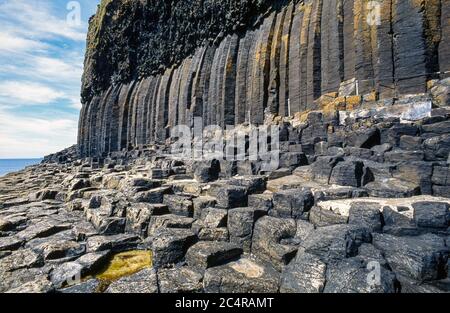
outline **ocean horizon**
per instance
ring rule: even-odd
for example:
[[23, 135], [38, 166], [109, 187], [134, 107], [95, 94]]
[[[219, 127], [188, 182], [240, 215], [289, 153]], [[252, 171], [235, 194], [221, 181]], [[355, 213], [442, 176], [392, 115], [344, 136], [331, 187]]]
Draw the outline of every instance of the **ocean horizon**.
[[27, 167], [33, 165], [38, 164], [44, 159], [42, 158], [31, 158], [27, 159], [0, 159], [0, 177], [5, 176], [5, 175], [10, 173], [19, 171]]

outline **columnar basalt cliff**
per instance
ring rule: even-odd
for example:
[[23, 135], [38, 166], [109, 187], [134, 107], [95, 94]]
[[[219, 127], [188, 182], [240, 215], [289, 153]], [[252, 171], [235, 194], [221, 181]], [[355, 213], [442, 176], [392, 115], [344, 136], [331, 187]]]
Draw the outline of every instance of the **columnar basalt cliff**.
[[351, 100], [355, 105], [379, 99], [393, 99], [406, 95], [428, 92], [428, 80], [447, 76], [450, 69], [450, 43], [448, 39], [450, 7], [449, 1], [409, 0], [389, 0], [377, 1], [355, 0], [267, 1], [230, 1], [222, 2], [197, 0], [183, 1], [148, 0], [143, 1], [104, 0], [91, 21], [89, 35], [82, 94], [84, 103], [80, 118], [79, 147], [82, 156], [98, 156], [167, 139], [169, 127], [179, 124], [191, 124], [194, 117], [202, 117], [204, 124], [226, 125], [247, 122], [261, 124], [268, 113], [284, 116], [315, 109], [322, 109], [322, 97], [362, 95]]

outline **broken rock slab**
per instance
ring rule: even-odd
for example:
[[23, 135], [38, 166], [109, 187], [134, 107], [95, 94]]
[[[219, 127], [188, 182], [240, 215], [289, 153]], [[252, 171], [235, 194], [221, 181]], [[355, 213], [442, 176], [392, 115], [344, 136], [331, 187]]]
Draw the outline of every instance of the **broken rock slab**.
[[159, 291], [162, 293], [203, 293], [203, 286], [202, 282], [203, 278], [203, 274], [196, 270], [186, 266], [178, 267], [158, 270], [158, 277]]
[[205, 269], [216, 266], [221, 265], [239, 258], [243, 251], [239, 246], [231, 243], [223, 242], [211, 242], [203, 241], [197, 243], [190, 247], [186, 254], [186, 261], [189, 266], [196, 268]]
[[397, 237], [386, 234], [379, 234], [373, 233], [373, 245], [384, 253], [386, 259], [395, 273], [408, 276], [413, 279], [419, 281], [436, 280], [442, 278], [445, 274], [444, 269], [447, 263], [449, 253], [449, 249], [445, 244], [444, 239], [436, 235], [431, 234], [427, 234], [414, 237]]
[[158, 287], [156, 271], [152, 268], [147, 268], [137, 273], [120, 279], [110, 284], [104, 293], [158, 293]]
[[273, 198], [273, 209], [269, 213], [271, 216], [283, 218], [292, 218], [296, 219], [304, 217], [304, 213], [310, 210], [314, 204], [314, 199], [313, 195], [311, 191], [307, 190], [290, 189], [274, 193]]
[[196, 242], [197, 238], [193, 231], [186, 229], [160, 228], [155, 232], [152, 244], [153, 258], [153, 264], [155, 268], [159, 268], [165, 265], [175, 264], [182, 260], [190, 247]]
[[280, 274], [275, 269], [268, 264], [263, 263], [250, 258], [242, 258], [237, 261], [229, 263], [225, 265], [207, 269], [203, 281], [203, 286], [206, 293], [274, 293], [279, 291]]
[[326, 281], [326, 285], [324, 289], [324, 293], [395, 293], [397, 289], [397, 285], [396, 276], [390, 271], [385, 268], [378, 265], [374, 265], [380, 272], [379, 278], [371, 273], [375, 268], [368, 267], [364, 261], [357, 257], [342, 260], [336, 263], [332, 263], [327, 266]]
[[284, 266], [288, 264], [295, 255], [297, 251], [297, 247], [295, 246], [281, 243], [282, 239], [293, 238], [296, 234], [297, 229], [295, 220], [291, 219], [284, 219], [266, 216], [258, 220], [255, 225], [252, 243], [252, 253], [262, 260], [271, 263], [276, 269], [281, 271]]
[[280, 293], [318, 293], [322, 292], [325, 286], [326, 278], [326, 264], [319, 259], [318, 257], [311, 254], [299, 252], [296, 258], [286, 267], [281, 276], [281, 282]]

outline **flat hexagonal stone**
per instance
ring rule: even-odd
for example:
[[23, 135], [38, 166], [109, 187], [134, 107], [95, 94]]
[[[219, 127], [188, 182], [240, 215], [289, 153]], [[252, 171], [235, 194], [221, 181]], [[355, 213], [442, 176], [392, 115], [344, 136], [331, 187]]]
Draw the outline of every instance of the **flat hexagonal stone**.
[[22, 245], [23, 241], [22, 239], [17, 238], [13, 236], [10, 236], [6, 237], [0, 237], [0, 251], [13, 250], [17, 249]]
[[186, 256], [186, 261], [188, 265], [197, 268], [201, 268], [205, 269], [211, 267], [220, 265], [239, 258], [243, 251], [239, 246], [231, 243], [223, 242], [202, 241], [195, 244], [187, 251]]
[[203, 288], [202, 281], [203, 275], [194, 269], [184, 266], [185, 267], [166, 269], [162, 269], [158, 271], [158, 279], [160, 291], [162, 293], [198, 293], [202, 292]]
[[282, 275], [281, 282], [280, 292], [285, 293], [318, 293], [322, 292], [326, 281], [326, 264], [323, 262], [316, 256], [306, 253], [300, 253], [286, 268]]
[[154, 234], [154, 238], [152, 243], [153, 259], [153, 264], [156, 268], [169, 264], [174, 264], [181, 261], [189, 247], [197, 241], [197, 236], [192, 231], [187, 229], [183, 229], [161, 228]]
[[117, 234], [119, 235], [105, 236], [95, 236], [88, 238], [87, 243], [87, 252], [95, 252], [108, 250], [112, 250], [116, 252], [133, 249], [140, 243], [140, 239], [138, 236], [129, 234]]
[[430, 201], [428, 202], [421, 202], [413, 203], [412, 205], [414, 209], [414, 218], [415, 222], [418, 227], [431, 228], [439, 228], [443, 229], [447, 228], [450, 224], [450, 206], [448, 203], [440, 202], [434, 202]]
[[155, 270], [152, 268], [147, 268], [137, 273], [120, 279], [110, 284], [104, 293], [157, 293], [158, 289], [157, 276]]
[[41, 256], [30, 249], [23, 249], [12, 252], [12, 254], [7, 256], [2, 259], [0, 263], [0, 270], [9, 271], [17, 270], [18, 269], [27, 268], [39, 265], [42, 261]]
[[25, 283], [18, 287], [9, 290], [5, 293], [47, 293], [53, 291], [54, 288], [51, 282], [44, 276], [40, 276], [35, 279], [35, 280]]
[[95, 279], [91, 279], [84, 282], [59, 290], [59, 292], [64, 293], [85, 294], [91, 293], [95, 293], [96, 292], [98, 287], [99, 287], [99, 281]]
[[205, 292], [210, 293], [271, 293], [278, 292], [279, 286], [279, 274], [270, 264], [264, 264], [252, 259], [247, 258], [243, 258], [237, 261], [229, 263], [225, 265], [207, 269], [203, 280], [203, 284]]

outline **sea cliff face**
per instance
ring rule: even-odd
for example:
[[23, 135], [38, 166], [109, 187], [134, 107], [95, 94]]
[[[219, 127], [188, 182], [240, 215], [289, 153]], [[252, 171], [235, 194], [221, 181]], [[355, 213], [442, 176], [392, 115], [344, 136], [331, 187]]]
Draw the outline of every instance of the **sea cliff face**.
[[362, 0], [271, 1], [156, 1], [128, 1], [110, 0], [102, 2], [97, 13], [91, 20], [83, 81], [83, 106], [80, 119], [79, 148], [82, 156], [98, 156], [155, 142], [163, 142], [168, 136], [168, 129], [179, 124], [192, 125], [193, 117], [201, 117], [205, 125], [213, 124], [223, 126], [248, 122], [262, 124], [268, 114], [283, 116], [324, 108], [333, 99], [343, 96], [358, 96], [342, 101], [353, 103], [347, 109], [351, 109], [364, 103], [396, 99], [405, 95], [430, 92], [429, 80], [447, 77], [450, 69], [450, 44], [448, 40], [450, 5], [449, 1], [403, 0], [366, 1]]
[[[274, 1], [109, 1], [103, 1], [90, 24], [78, 145], [46, 157], [42, 164], [0, 177], [0, 292], [55, 292], [230, 293], [437, 293], [450, 291], [450, 92], [448, 36], [450, 1], [392, 0], [369, 2], [360, 0]], [[172, 149], [180, 138], [167, 135], [174, 125], [192, 125], [193, 120], [221, 126], [234, 123], [237, 127], [224, 133], [226, 157], [205, 158], [218, 133], [206, 130], [187, 142], [193, 153], [179, 156]], [[264, 168], [268, 155], [276, 161], [271, 169]], [[276, 130], [265, 137], [264, 126]]]

